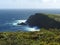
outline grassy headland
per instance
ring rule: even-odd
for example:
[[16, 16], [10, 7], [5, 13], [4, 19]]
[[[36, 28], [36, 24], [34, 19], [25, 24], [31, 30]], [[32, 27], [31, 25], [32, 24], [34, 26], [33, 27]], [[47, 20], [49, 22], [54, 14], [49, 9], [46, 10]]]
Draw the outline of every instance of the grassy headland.
[[[40, 31], [36, 32], [24, 32], [20, 31], [14, 32], [0, 32], [0, 45], [60, 45], [60, 29], [55, 29], [57, 28], [53, 29], [50, 28], [50, 29], [41, 28]], [[55, 20], [60, 22], [60, 16], [50, 14], [46, 15], [49, 16], [49, 17], [54, 19]]]

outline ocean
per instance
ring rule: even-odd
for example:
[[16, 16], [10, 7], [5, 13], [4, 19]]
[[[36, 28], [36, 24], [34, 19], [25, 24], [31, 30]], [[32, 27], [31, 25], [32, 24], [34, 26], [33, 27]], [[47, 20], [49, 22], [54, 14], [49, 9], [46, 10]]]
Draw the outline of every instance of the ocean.
[[53, 9], [0, 9], [0, 32], [4, 32], [8, 31], [6, 32], [12, 31], [10, 32], [15, 31], [30, 31], [28, 30], [24, 30], [26, 26], [21, 25], [17, 25], [17, 23], [25, 22], [29, 17], [30, 15], [34, 15], [36, 13], [43, 13], [56, 14], [60, 14], [60, 10], [56, 9], [52, 10]]

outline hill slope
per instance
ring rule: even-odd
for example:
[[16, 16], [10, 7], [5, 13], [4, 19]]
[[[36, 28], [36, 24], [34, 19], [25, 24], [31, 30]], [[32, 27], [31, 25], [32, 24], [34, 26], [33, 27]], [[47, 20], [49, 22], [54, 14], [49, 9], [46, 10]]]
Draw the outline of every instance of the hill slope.
[[40, 28], [44, 28], [47, 29], [51, 28], [54, 29], [52, 28], [56, 29], [54, 28], [60, 29], [60, 16], [56, 15], [46, 14], [41, 13], [37, 13], [35, 14], [30, 16], [27, 21], [27, 24], [33, 27], [36, 26]]
[[41, 29], [41, 31], [37, 32], [1, 32], [0, 35], [0, 45], [60, 45], [60, 30], [54, 29], [45, 30], [47, 29]]

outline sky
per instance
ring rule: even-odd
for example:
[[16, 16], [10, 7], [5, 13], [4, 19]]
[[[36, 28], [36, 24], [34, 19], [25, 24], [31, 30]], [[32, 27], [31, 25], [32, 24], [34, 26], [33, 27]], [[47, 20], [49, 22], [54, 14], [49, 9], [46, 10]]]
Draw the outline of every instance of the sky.
[[60, 9], [60, 0], [0, 0], [0, 9]]

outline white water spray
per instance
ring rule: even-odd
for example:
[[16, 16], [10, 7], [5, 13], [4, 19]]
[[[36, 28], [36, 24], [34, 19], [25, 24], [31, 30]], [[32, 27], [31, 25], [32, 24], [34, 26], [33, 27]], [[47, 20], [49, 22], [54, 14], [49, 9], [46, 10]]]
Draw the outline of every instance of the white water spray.
[[28, 31], [39, 31], [41, 30], [36, 27], [28, 27], [30, 26], [24, 28]]

